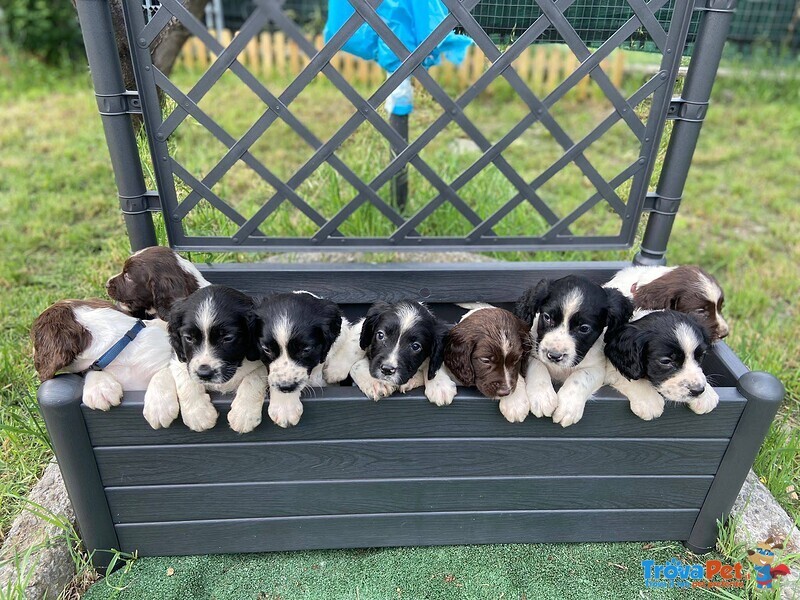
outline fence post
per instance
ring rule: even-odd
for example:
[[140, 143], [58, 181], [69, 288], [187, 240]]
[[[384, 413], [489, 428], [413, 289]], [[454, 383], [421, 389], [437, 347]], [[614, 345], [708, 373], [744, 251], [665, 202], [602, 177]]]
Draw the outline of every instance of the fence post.
[[747, 400], [746, 406], [730, 440], [728, 448], [723, 457], [688, 539], [685, 544], [693, 553], [702, 554], [714, 549], [718, 535], [717, 522], [727, 517], [752, 465], [776, 413], [785, 394], [784, 386], [777, 378], [766, 372], [753, 371], [742, 374], [737, 383], [738, 390]]
[[655, 205], [649, 217], [639, 252], [634, 259], [634, 264], [647, 265], [664, 264], [668, 241], [681, 199], [697, 142], [737, 0], [706, 0], [697, 3], [696, 10], [705, 11], [701, 19], [696, 42], [679, 103], [691, 111], [686, 115], [677, 115], [670, 139], [656, 191]]
[[96, 97], [117, 186], [120, 204], [132, 250], [136, 251], [145, 247], [158, 245], [152, 217], [149, 209], [145, 183], [130, 114], [129, 97], [125, 88], [108, 0], [76, 0], [76, 6]]
[[57, 456], [60, 470], [79, 525], [81, 537], [86, 549], [91, 555], [94, 567], [102, 572], [107, 568], [115, 550], [119, 550], [119, 543], [81, 409], [83, 385], [83, 379], [76, 375], [61, 375], [43, 383], [39, 388], [37, 396], [41, 413]]

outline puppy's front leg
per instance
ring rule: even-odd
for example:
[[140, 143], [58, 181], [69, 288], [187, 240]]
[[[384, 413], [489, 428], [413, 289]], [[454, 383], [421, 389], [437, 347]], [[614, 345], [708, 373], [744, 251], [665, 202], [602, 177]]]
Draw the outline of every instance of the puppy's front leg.
[[278, 389], [274, 387], [270, 389], [270, 396], [268, 409], [268, 413], [273, 422], [284, 429], [298, 424], [303, 412], [303, 407], [300, 397], [300, 392], [282, 392]]
[[110, 374], [103, 371], [88, 371], [85, 377], [82, 399], [84, 404], [92, 409], [107, 411], [113, 406], [119, 405], [122, 399], [123, 391], [121, 384]]
[[423, 371], [425, 378], [425, 394], [429, 401], [438, 406], [443, 406], [451, 404], [457, 392], [457, 387], [446, 367], [443, 364], [436, 373], [433, 379], [427, 379], [427, 365], [423, 365]]
[[582, 418], [586, 402], [591, 396], [595, 392], [603, 385], [605, 376], [605, 366], [598, 367], [578, 369], [567, 378], [558, 393], [558, 406], [553, 414], [553, 421], [566, 427], [576, 423]]
[[526, 382], [521, 375], [518, 379], [515, 389], [507, 396], [500, 399], [499, 404], [500, 411], [507, 420], [512, 423], [524, 421], [530, 411], [530, 403], [526, 389]]
[[235, 397], [231, 405], [231, 409], [227, 416], [230, 428], [239, 433], [247, 433], [255, 429], [260, 423], [262, 419], [262, 409], [267, 391], [267, 379], [268, 375], [266, 367], [262, 365], [258, 367], [243, 378], [237, 389]]
[[144, 398], [143, 416], [153, 429], [166, 428], [176, 419], [179, 413], [179, 404], [175, 380], [169, 367], [167, 367], [154, 374], [149, 383]]
[[365, 395], [372, 400], [377, 401], [381, 398], [391, 395], [395, 390], [395, 386], [387, 382], [376, 379], [369, 373], [369, 362], [366, 357], [357, 361], [350, 370], [350, 374], [354, 382]]
[[538, 418], [552, 416], [558, 405], [558, 397], [554, 389], [550, 375], [546, 367], [542, 362], [532, 356], [529, 360], [527, 371], [524, 378], [526, 382], [525, 388], [530, 406], [530, 411]]
[[323, 375], [326, 383], [337, 383], [346, 379], [351, 369], [356, 362], [365, 356], [365, 352], [360, 348], [360, 335], [363, 322], [361, 321], [355, 324], [343, 326], [340, 335], [332, 346], [323, 369]]
[[170, 364], [170, 369], [175, 382], [182, 419], [188, 428], [194, 431], [201, 432], [212, 428], [216, 423], [218, 415], [204, 386], [192, 379], [185, 364], [173, 359]]
[[664, 399], [647, 380], [629, 380], [620, 375], [618, 379], [611, 383], [612, 387], [628, 398], [632, 412], [643, 420], [651, 420], [660, 417], [664, 409]]

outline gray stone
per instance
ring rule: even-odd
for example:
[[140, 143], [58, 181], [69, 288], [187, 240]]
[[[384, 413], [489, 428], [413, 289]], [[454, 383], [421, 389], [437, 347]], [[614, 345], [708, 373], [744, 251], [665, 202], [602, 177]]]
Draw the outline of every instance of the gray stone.
[[[772, 536], [777, 539], [784, 539], [784, 553], [795, 553], [800, 551], [800, 532], [792, 519], [778, 503], [766, 487], [751, 469], [733, 506], [731, 517], [737, 521], [735, 536], [736, 541], [750, 548]], [[789, 600], [800, 600], [800, 569], [793, 568], [791, 575], [780, 578], [781, 590], [781, 598]]]
[[60, 524], [69, 524], [68, 528], [75, 532], [76, 526], [74, 512], [68, 497], [58, 465], [53, 460], [45, 470], [41, 479], [35, 486], [28, 497], [29, 503], [15, 520], [0, 550], [0, 559], [4, 564], [0, 569], [0, 589], [7, 589], [9, 582], [14, 582], [14, 586], [24, 585], [26, 599], [56, 598], [75, 575], [75, 566], [69, 545], [76, 540]]

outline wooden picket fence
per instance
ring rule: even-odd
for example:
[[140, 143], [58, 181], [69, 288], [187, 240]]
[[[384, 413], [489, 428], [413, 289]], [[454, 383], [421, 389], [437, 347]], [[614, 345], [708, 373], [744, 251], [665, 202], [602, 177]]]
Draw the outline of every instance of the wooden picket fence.
[[[270, 77], [291, 77], [296, 75], [310, 62], [294, 41], [287, 38], [283, 32], [264, 32], [251, 40], [239, 57], [239, 61], [255, 73]], [[562, 44], [531, 45], [515, 60], [514, 67], [523, 79], [529, 83], [536, 93], [545, 93], [551, 90], [578, 66], [579, 60]], [[458, 66], [446, 61], [430, 70], [431, 74], [442, 84], [464, 89], [477, 80], [490, 64], [481, 51], [473, 45], [469, 49], [465, 60]], [[374, 86], [386, 79], [386, 73], [377, 63], [361, 59], [345, 52], [338, 52], [332, 60], [333, 66], [350, 82]], [[205, 68], [214, 60], [214, 56], [197, 37], [191, 37], [183, 47], [178, 64], [188, 69]], [[615, 85], [619, 88], [625, 74], [625, 53], [618, 50], [600, 64]], [[569, 93], [582, 100], [602, 93], [597, 87], [590, 84], [589, 77], [585, 78]], [[227, 47], [235, 35], [228, 30], [222, 30], [220, 42]], [[322, 36], [316, 36], [315, 45], [319, 50], [324, 44]]]

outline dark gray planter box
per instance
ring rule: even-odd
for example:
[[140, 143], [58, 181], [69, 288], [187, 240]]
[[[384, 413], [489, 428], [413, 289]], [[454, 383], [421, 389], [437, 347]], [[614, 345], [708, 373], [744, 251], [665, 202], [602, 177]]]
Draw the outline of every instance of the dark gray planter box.
[[[608, 388], [601, 389], [578, 424], [567, 428], [530, 416], [523, 424], [506, 423], [494, 402], [464, 388], [450, 407], [436, 408], [419, 391], [372, 403], [354, 387], [328, 387], [304, 398], [305, 412], [299, 426], [284, 431], [266, 419], [252, 434], [238, 435], [226, 426], [231, 397], [214, 400], [221, 414], [217, 426], [209, 432], [193, 433], [178, 420], [170, 429], [153, 431], [141, 416], [143, 392], [127, 393], [121, 406], [103, 414], [80, 405], [82, 378], [62, 375], [39, 389], [40, 404], [87, 547], [95, 551], [95, 564], [105, 566], [111, 547], [143, 556], [412, 545], [679, 539], [699, 553], [714, 547], [718, 520], [727, 516], [782, 398], [783, 386], [769, 374], [749, 372], [724, 343], [716, 344], [705, 365], [722, 399], [716, 411], [698, 416], [682, 406], [668, 406], [662, 418], [646, 423], [631, 413], [626, 400]], [[458, 265], [347, 265], [245, 266], [205, 270], [210, 280], [234, 282], [247, 291], [301, 288], [331, 296], [354, 314], [376, 298], [425, 297], [437, 312], [457, 315], [454, 299], [507, 303], [540, 277], [570, 270], [572, 264], [482, 264]], [[581, 271], [602, 281], [620, 265], [583, 262]]]

